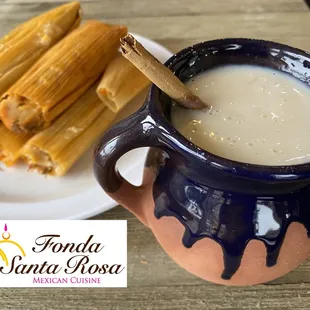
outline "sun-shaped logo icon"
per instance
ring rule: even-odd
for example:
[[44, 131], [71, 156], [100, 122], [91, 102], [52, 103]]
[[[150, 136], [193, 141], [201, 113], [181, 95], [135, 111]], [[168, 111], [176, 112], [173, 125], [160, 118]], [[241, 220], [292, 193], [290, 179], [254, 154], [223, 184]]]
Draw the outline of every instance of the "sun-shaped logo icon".
[[[0, 244], [7, 243], [9, 243], [15, 245], [20, 251], [24, 257], [26, 256], [25, 252], [21, 246], [16, 242], [12, 240], [10, 240], [11, 236], [11, 235], [8, 231], [7, 223], [6, 225], [5, 223], [4, 230], [4, 231], [2, 235], [2, 240], [0, 240]], [[7, 267], [9, 264], [7, 256], [4, 251], [3, 251], [0, 246], [0, 256], [4, 262]]]

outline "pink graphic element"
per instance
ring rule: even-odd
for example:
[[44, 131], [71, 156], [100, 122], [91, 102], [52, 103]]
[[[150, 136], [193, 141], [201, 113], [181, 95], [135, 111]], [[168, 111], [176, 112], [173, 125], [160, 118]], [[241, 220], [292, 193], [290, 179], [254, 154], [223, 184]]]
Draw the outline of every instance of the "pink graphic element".
[[7, 230], [7, 224], [5, 224], [4, 229], [5, 233]]

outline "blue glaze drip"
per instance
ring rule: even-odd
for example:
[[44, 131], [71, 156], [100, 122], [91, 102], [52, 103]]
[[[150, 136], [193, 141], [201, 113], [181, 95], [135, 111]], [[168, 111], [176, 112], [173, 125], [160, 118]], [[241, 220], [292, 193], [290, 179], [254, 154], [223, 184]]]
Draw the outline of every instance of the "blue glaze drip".
[[[310, 229], [310, 213], [307, 187], [292, 194], [272, 196], [250, 195], [229, 191], [224, 191], [200, 184], [187, 177], [178, 167], [177, 161], [167, 158], [165, 164], [158, 165], [157, 176], [153, 189], [155, 205], [154, 215], [158, 219], [165, 216], [177, 218], [185, 229], [182, 241], [184, 246], [188, 248], [192, 247], [195, 243], [204, 238], [209, 238], [221, 245], [223, 251], [224, 269], [221, 275], [222, 279], [229, 280], [236, 273], [240, 266], [244, 251], [250, 240], [258, 240], [263, 242], [266, 248], [266, 266], [271, 267], [276, 265], [280, 251], [287, 229], [292, 222], [298, 222], [303, 224], [309, 233]], [[158, 161], [159, 151], [155, 151], [156, 155], [150, 153], [148, 163], [152, 162], [151, 158], [155, 156]]]

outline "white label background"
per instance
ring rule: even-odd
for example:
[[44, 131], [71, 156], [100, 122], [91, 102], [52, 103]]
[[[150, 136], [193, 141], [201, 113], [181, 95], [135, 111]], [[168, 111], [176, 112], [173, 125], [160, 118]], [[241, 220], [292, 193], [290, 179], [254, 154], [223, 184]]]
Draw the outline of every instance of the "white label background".
[[[17, 264], [37, 264], [42, 265], [46, 260], [48, 264], [57, 264], [62, 268], [60, 272], [54, 275], [42, 274], [16, 274], [13, 272], [10, 274], [4, 274], [0, 273], [0, 287], [127, 287], [127, 221], [115, 221], [111, 220], [107, 221], [4, 221], [0, 220], [0, 242], [2, 239], [2, 234], [5, 224], [7, 224], [8, 231], [11, 235], [10, 240], [14, 241], [21, 245], [27, 255]], [[85, 243], [88, 239], [90, 235], [94, 235], [90, 243], [100, 243], [104, 248], [98, 253], [75, 253], [65, 252], [53, 253], [51, 249], [49, 248], [40, 253], [34, 253], [32, 248], [41, 249], [42, 247], [36, 245], [34, 240], [43, 235], [60, 235], [60, 237], [52, 239], [56, 243], [60, 242], [64, 245], [67, 243]], [[105, 264], [111, 266], [115, 264], [122, 265], [123, 271], [118, 274], [81, 274], [80, 270], [72, 274], [66, 274], [67, 260], [76, 255], [88, 255], [90, 260], [86, 267], [96, 264], [100, 267]], [[13, 257], [17, 255], [22, 255], [19, 249], [14, 245], [7, 243], [0, 243], [0, 247], [7, 257], [10, 265], [3, 270], [10, 270]], [[38, 283], [34, 283], [34, 278], [40, 278], [44, 282], [48, 279], [63, 278], [67, 279], [68, 283]], [[100, 283], [71, 283], [77, 280], [70, 278], [96, 279], [100, 278]], [[4, 261], [0, 258], [0, 266], [5, 266]]]

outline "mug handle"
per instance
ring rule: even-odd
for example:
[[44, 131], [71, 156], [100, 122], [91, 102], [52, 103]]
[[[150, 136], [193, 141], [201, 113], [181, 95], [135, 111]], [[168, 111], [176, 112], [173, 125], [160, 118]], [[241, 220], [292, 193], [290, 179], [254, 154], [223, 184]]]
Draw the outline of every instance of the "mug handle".
[[94, 173], [98, 182], [105, 191], [115, 200], [135, 215], [141, 222], [147, 226], [147, 221], [144, 213], [143, 204], [143, 200], [145, 193], [146, 184], [139, 186], [134, 186], [122, 177], [116, 167], [116, 164], [120, 157], [131, 150], [141, 147], [158, 147], [166, 149], [168, 152], [169, 147], [169, 143], [165, 143], [166, 137], [159, 128], [147, 110], [137, 112], [125, 119], [121, 121], [110, 129], [102, 138], [94, 152]]

